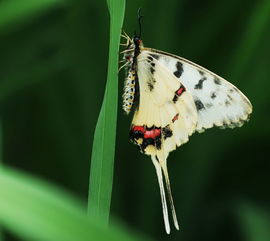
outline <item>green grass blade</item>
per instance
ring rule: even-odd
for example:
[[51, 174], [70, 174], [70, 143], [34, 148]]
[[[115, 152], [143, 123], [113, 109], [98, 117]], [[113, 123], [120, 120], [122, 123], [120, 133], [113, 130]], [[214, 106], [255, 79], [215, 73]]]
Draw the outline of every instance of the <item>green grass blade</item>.
[[0, 170], [0, 221], [3, 226], [17, 235], [26, 240], [63, 241], [105, 240], [115, 241], [124, 240], [142, 240], [134, 238], [129, 234], [120, 228], [115, 226], [110, 229], [99, 224], [97, 219], [90, 219], [85, 213], [84, 209], [80, 203], [72, 197], [60, 190], [50, 185], [39, 180], [13, 170], [1, 167]]
[[110, 14], [110, 40], [109, 57], [107, 81], [104, 98], [95, 131], [92, 153], [89, 191], [88, 210], [89, 215], [101, 218], [104, 223], [108, 223], [110, 208], [111, 197], [113, 178], [114, 159], [115, 151], [116, 124], [117, 120], [118, 86], [118, 57], [121, 29], [124, 17], [125, 5], [125, 0], [109, 0], [107, 1]]

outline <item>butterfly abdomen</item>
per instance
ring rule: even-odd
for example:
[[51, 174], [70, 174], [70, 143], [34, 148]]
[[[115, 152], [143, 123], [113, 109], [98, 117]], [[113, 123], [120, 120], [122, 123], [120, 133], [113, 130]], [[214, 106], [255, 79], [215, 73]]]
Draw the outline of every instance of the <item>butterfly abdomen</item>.
[[132, 71], [129, 71], [128, 75], [125, 81], [124, 87], [123, 102], [123, 107], [124, 111], [128, 114], [130, 111], [132, 107], [134, 101], [135, 95], [135, 82], [136, 76], [135, 71], [131, 70]]
[[123, 108], [124, 110], [128, 115], [131, 110], [132, 109], [136, 109], [137, 106], [139, 101], [139, 95], [140, 97], [139, 90], [139, 86], [137, 73], [133, 68], [128, 71], [128, 75], [125, 80], [124, 87], [123, 102]]

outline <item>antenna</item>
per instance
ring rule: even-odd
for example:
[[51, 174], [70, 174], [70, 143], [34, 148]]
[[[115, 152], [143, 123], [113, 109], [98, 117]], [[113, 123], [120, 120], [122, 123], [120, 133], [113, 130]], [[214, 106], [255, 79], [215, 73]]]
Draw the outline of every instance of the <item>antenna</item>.
[[142, 28], [142, 18], [143, 16], [141, 14], [141, 6], [138, 10], [137, 14], [138, 18], [139, 26], [139, 38], [141, 38]]

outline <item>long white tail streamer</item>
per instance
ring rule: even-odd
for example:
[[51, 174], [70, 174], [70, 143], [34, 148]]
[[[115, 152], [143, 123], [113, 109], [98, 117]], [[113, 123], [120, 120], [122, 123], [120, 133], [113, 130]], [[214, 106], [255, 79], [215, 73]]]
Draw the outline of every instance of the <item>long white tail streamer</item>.
[[151, 156], [153, 164], [154, 164], [156, 171], [158, 179], [160, 190], [162, 206], [163, 214], [164, 221], [165, 227], [167, 234], [170, 234], [170, 227], [168, 215], [168, 211], [167, 206], [165, 192], [163, 183], [163, 179], [161, 167], [159, 162], [157, 161], [155, 156]]
[[169, 198], [172, 214], [175, 228], [178, 230], [179, 230], [179, 227], [178, 222], [174, 205], [171, 189], [170, 184], [169, 176], [167, 168], [167, 160], [165, 159], [164, 161], [160, 160], [159, 161], [161, 168], [162, 168], [165, 179], [167, 190], [167, 191]]

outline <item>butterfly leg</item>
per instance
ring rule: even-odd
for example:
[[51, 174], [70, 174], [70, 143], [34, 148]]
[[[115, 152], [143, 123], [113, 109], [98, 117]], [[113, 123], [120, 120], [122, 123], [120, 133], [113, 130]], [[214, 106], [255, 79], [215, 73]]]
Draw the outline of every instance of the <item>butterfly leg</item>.
[[128, 62], [127, 62], [121, 66], [118, 70], [118, 72], [121, 72], [119, 71], [130, 63]]
[[130, 49], [127, 49], [119, 53], [121, 54], [129, 52], [134, 51], [134, 48]]
[[128, 46], [130, 42], [129, 38], [128, 38], [125, 36], [121, 34], [121, 37], [127, 40], [126, 41], [125, 43], [120, 43], [120, 46], [124, 46], [127, 47]]
[[122, 29], [123, 34], [120, 35], [125, 38], [129, 41], [131, 42], [132, 40], [131, 39], [126, 32]]
[[127, 47], [128, 46], [128, 42], [126, 43], [120, 43], [120, 46], [124, 46]]

